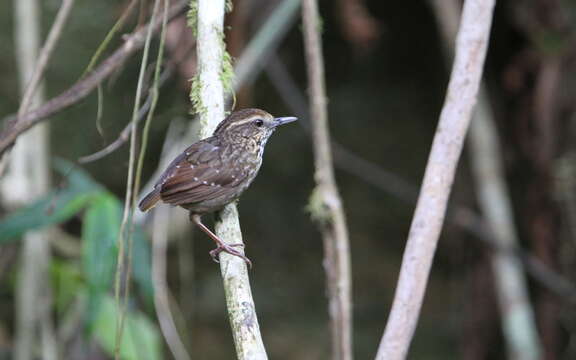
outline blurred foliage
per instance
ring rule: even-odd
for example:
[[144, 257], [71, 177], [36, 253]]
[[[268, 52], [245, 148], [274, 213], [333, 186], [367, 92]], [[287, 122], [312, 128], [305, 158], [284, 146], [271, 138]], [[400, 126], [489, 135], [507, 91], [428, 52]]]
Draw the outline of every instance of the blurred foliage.
[[[0, 222], [0, 244], [19, 240], [24, 233], [51, 225], [60, 224], [76, 216], [82, 216], [81, 249], [81, 266], [73, 262], [54, 261], [51, 266], [52, 276], [56, 291], [56, 308], [60, 314], [75, 301], [86, 301], [85, 326], [109, 353], [113, 355], [116, 327], [116, 307], [110, 293], [113, 283], [118, 251], [117, 246], [122, 210], [120, 201], [82, 170], [63, 160], [57, 160], [56, 167], [68, 182], [67, 186], [52, 192], [34, 203], [15, 212]], [[159, 337], [156, 325], [145, 314], [131, 308], [126, 315], [126, 330], [123, 340], [122, 359], [159, 359]], [[150, 247], [140, 227], [135, 224], [132, 269], [135, 282], [141, 290], [140, 295], [147, 305], [152, 305], [153, 298], [150, 268], [151, 266]], [[146, 343], [137, 344], [137, 339]]]
[[[46, 226], [60, 223], [65, 221], [76, 214], [93, 201], [103, 192], [100, 186], [95, 183], [83, 172], [72, 170], [68, 176], [69, 185], [62, 191], [54, 191], [29, 206], [23, 208], [13, 213], [0, 223], [0, 244], [18, 239], [26, 232], [32, 230], [36, 230]], [[59, 162], [59, 170], [64, 173], [68, 171], [65, 167], [65, 163]], [[68, 164], [68, 170], [73, 168]]]
[[108, 195], [102, 195], [93, 200], [87, 209], [83, 217], [82, 238], [82, 263], [88, 289], [88, 314], [93, 315], [99, 312], [101, 302], [111, 286], [114, 275], [118, 250], [117, 245], [121, 219], [121, 209], [119, 201], [113, 197]]
[[[161, 339], [157, 327], [149, 318], [139, 311], [130, 311], [126, 316], [124, 333], [120, 350], [120, 355], [121, 359], [132, 360], [152, 360], [161, 359]], [[116, 337], [116, 320], [118, 316], [117, 307], [113, 297], [109, 296], [104, 296], [94, 325], [94, 335], [97, 340], [110, 355], [114, 353]]]

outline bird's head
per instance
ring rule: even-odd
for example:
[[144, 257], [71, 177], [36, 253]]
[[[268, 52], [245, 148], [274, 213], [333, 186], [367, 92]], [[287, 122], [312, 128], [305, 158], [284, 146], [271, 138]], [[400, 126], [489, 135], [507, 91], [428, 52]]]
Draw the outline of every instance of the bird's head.
[[250, 108], [236, 111], [231, 114], [218, 125], [214, 133], [214, 136], [222, 137], [230, 141], [242, 141], [249, 138], [259, 144], [264, 145], [270, 136], [278, 126], [295, 121], [297, 117], [280, 117], [276, 118], [267, 112], [259, 109]]

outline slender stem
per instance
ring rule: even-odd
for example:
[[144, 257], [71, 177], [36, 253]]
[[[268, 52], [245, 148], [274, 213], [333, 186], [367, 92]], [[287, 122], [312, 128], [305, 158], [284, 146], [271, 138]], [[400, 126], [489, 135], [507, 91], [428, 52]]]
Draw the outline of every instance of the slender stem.
[[[141, 175], [148, 143], [148, 139], [149, 131], [159, 96], [159, 91], [162, 65], [163, 61], [164, 49], [166, 32], [167, 18], [167, 13], [170, 1], [171, 0], [163, 0], [164, 6], [162, 18], [162, 28], [160, 36], [160, 41], [155, 64], [154, 76], [152, 85], [149, 90], [149, 94], [151, 97], [151, 103], [143, 129], [142, 133], [141, 148], [139, 154], [136, 172], [133, 195], [133, 207], [137, 203], [138, 193], [140, 189]], [[140, 115], [140, 109], [137, 109], [136, 113], [134, 116], [134, 122], [137, 123]]]
[[107, 48], [110, 43], [119, 30], [121, 30], [128, 17], [130, 16], [135, 6], [141, 0], [131, 0], [130, 2], [116, 22], [108, 32], [103, 40], [98, 47], [90, 60], [90, 61], [83, 73], [82, 77], [83, 76], [92, 71], [100, 57]]
[[18, 114], [21, 115], [28, 110], [34, 93], [37, 89], [43, 76], [53, 51], [61, 36], [62, 31], [74, 4], [74, 0], [63, 0], [54, 22], [44, 45], [40, 52], [37, 63], [32, 76], [27, 86], [19, 109]]
[[477, 96], [483, 68], [492, 20], [494, 0], [467, 0], [464, 5], [463, 12], [457, 39], [455, 59], [444, 105], [442, 111], [426, 169], [423, 182], [409, 234], [393, 304], [385, 331], [379, 347], [376, 359], [381, 360], [405, 359], [417, 324], [432, 262], [445, 215], [447, 203], [453, 182], [456, 168]]
[[[130, 270], [132, 242], [132, 229], [133, 221], [132, 217], [135, 201], [134, 193], [136, 165], [136, 139], [137, 121], [143, 89], [144, 78], [146, 67], [148, 63], [148, 55], [154, 27], [159, 7], [160, 0], [155, 0], [151, 17], [148, 27], [146, 37], [140, 68], [135, 97], [131, 122], [132, 126], [130, 141], [130, 148], [125, 200], [122, 221], [120, 227], [118, 241], [118, 256], [115, 280], [115, 297], [119, 315], [116, 326], [115, 353], [115, 358], [119, 360], [125, 318], [125, 314], [127, 307], [130, 285]], [[125, 244], [128, 244], [128, 251], [126, 256]]]
[[[170, 309], [168, 297], [168, 287], [166, 283], [166, 255], [167, 239], [166, 230], [168, 209], [162, 209], [162, 212], [156, 214], [153, 238], [153, 284], [155, 285], [154, 302], [163, 334], [175, 359], [180, 360], [186, 360], [190, 358], [178, 334]], [[162, 27], [159, 46], [156, 59], [153, 82], [149, 92], [152, 100], [148, 114], [142, 133], [142, 143], [137, 163], [131, 207], [135, 207], [140, 186], [140, 180], [147, 146], [149, 130], [159, 96], [160, 77], [164, 51], [168, 10], [170, 0], [163, 0]], [[137, 108], [141, 105], [136, 103], [134, 108], [132, 136], [135, 132], [141, 110]], [[156, 1], [154, 8], [155, 12], [160, 1]], [[146, 64], [143, 58], [142, 71]]]
[[[234, 90], [238, 90], [241, 86], [247, 86], [258, 74], [267, 60], [266, 58], [268, 54], [273, 54], [273, 50], [285, 35], [297, 12], [301, 0], [283, 0], [283, 2], [275, 9], [273, 13], [250, 42], [248, 46], [242, 53], [235, 66]], [[79, 158], [79, 163], [86, 163], [98, 160], [112, 153], [123, 145], [129, 138], [131, 127], [130, 122], [122, 131], [117, 139], [98, 152]], [[149, 93], [145, 103], [142, 107], [137, 121], [139, 121], [146, 115], [152, 101], [152, 93]], [[172, 73], [172, 67], [167, 67], [160, 77], [160, 84], [163, 84]]]
[[[224, 55], [223, 29], [225, 0], [198, 0], [197, 39], [198, 71], [198, 80], [201, 86], [200, 99], [203, 109], [200, 113], [201, 138], [211, 135], [216, 126], [224, 117], [224, 89], [221, 78]], [[228, 313], [233, 335], [238, 359], [267, 359], [266, 353], [260, 332], [250, 286], [246, 264], [242, 259], [223, 252], [219, 254], [221, 272], [224, 284]], [[224, 243], [233, 244], [243, 243], [237, 211], [235, 204], [228, 204], [218, 215], [219, 220], [215, 224], [216, 233]]]
[[[8, 125], [6, 129], [0, 133], [0, 154], [3, 154], [8, 148], [12, 146], [18, 137], [32, 127], [46, 119], [50, 116], [66, 108], [77, 103], [88, 95], [103, 81], [125, 62], [127, 58], [143, 47], [145, 42], [148, 26], [145, 26], [140, 29], [131, 35], [126, 37], [125, 43], [91, 72], [61, 94], [28, 112], [21, 116], [13, 115], [7, 116], [4, 120]], [[183, 12], [188, 2], [187, 0], [181, 0], [170, 8], [168, 19], [171, 20]], [[161, 19], [157, 19], [152, 24], [154, 32], [158, 31], [161, 25]]]
[[311, 200], [312, 215], [320, 218], [320, 229], [322, 233], [324, 243], [325, 259], [324, 263], [327, 280], [332, 339], [332, 358], [340, 360], [352, 359], [352, 316], [350, 255], [347, 225], [341, 200], [335, 180], [329, 134], [323, 59], [318, 9], [316, 0], [303, 0], [304, 41], [311, 101], [312, 134], [315, 157], [315, 172], [316, 188]]

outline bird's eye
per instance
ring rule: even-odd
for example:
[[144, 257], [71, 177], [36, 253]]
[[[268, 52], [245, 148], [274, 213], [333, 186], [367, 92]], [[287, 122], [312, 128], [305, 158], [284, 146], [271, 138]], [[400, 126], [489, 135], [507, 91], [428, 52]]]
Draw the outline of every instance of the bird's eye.
[[256, 119], [254, 122], [255, 126], [260, 127], [264, 124], [264, 121], [261, 119]]

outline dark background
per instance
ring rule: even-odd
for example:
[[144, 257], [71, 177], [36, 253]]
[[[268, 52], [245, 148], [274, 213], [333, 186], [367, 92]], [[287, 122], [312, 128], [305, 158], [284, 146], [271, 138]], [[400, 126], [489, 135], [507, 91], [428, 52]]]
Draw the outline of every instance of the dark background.
[[[501, 139], [506, 173], [522, 247], [568, 278], [574, 279], [574, 235], [569, 208], [574, 187], [564, 194], [558, 185], [558, 164], [562, 161], [573, 168], [574, 96], [574, 17], [576, 6], [571, 1], [498, 1], [484, 75]], [[366, 10], [376, 25], [365, 43], [349, 39], [340, 2], [321, 1], [330, 127], [334, 139], [349, 151], [403, 180], [403, 184], [417, 188], [420, 184], [448, 80], [449, 69], [433, 10], [427, 1], [365, 1]], [[246, 252], [255, 265], [250, 275], [261, 328], [271, 359], [329, 359], [330, 346], [321, 236], [305, 208], [314, 185], [313, 155], [308, 131], [297, 123], [278, 130], [268, 144], [261, 173], [239, 203]], [[409, 357], [415, 359], [506, 359], [490, 264], [491, 248], [456, 226], [447, 223], [440, 240], [421, 316]], [[351, 165], [338, 160], [336, 175], [343, 199], [350, 233], [354, 296], [354, 350], [358, 360], [374, 357], [391, 304], [414, 205], [372, 172], [364, 171], [355, 175], [345, 169]], [[191, 353], [195, 359], [233, 359], [233, 343], [227, 319], [219, 270], [207, 254], [213, 244], [203, 233], [193, 232], [193, 253], [182, 253], [182, 244], [173, 241], [169, 249], [169, 283], [177, 299], [194, 299], [180, 305], [186, 315]], [[130, 118], [139, 64], [137, 55], [104, 83], [103, 137], [96, 129], [97, 98], [95, 94], [50, 119], [52, 155], [72, 160], [96, 151], [114, 139]], [[121, 1], [104, 0], [78, 3], [48, 69], [46, 83], [48, 97], [57, 95], [80, 77], [88, 61], [124, 7]], [[568, 300], [529, 278], [530, 293], [548, 359], [574, 359], [574, 309]], [[150, 145], [143, 178], [146, 182], [156, 167], [168, 123], [178, 117], [193, 120], [184, 75], [178, 72], [162, 88], [158, 110], [150, 134]], [[15, 67], [12, 2], [0, 2], [0, 115], [16, 112], [19, 97]], [[238, 107], [259, 107], [279, 116], [296, 115], [263, 72], [251, 87], [238, 93]], [[126, 179], [128, 153], [126, 145], [105, 159], [83, 166], [98, 181], [122, 198]], [[277, 51], [303, 95], [307, 85], [300, 23], [298, 19]], [[468, 152], [464, 150], [450, 203], [476, 208], [474, 180], [468, 169]], [[243, 46], [273, 8], [272, 1], [253, 0], [254, 6], [246, 13], [237, 49]], [[539, 92], [550, 65], [560, 75], [552, 79], [553, 103], [538, 112]], [[12, 290], [4, 289], [0, 325], [5, 333], [11, 331]], [[43, 29], [48, 30], [60, 2], [51, 0], [44, 3]], [[179, 275], [179, 261], [194, 265], [193, 283], [183, 283]], [[542, 149], [542, 128], [554, 130], [550, 149]], [[79, 225], [72, 222], [64, 227], [73, 234]]]

